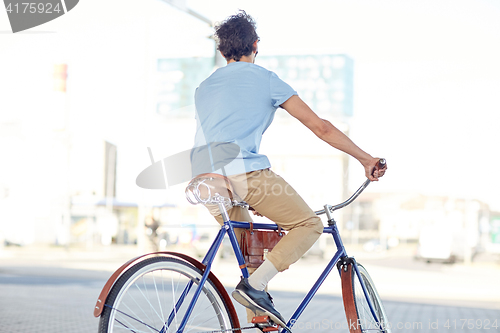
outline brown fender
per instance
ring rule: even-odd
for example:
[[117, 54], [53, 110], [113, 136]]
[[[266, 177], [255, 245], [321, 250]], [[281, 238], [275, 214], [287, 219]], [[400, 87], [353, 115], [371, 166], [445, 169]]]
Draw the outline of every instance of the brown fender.
[[361, 332], [361, 330], [358, 319], [358, 316], [355, 304], [353, 289], [353, 278], [355, 273], [352, 268], [353, 264], [345, 264], [341, 269], [342, 294], [347, 323], [350, 333], [356, 333]]
[[[108, 280], [101, 292], [94, 308], [94, 316], [99, 318], [104, 308], [104, 304], [111, 289], [116, 281], [128, 267], [152, 257], [164, 256], [167, 257], [176, 257], [188, 262], [197, 268], [204, 272], [206, 266], [197, 260], [184, 254], [175, 252], [154, 252], [156, 253], [151, 253], [134, 258], [130, 260], [117, 269]], [[208, 277], [219, 291], [228, 308], [230, 314], [233, 320], [234, 328], [240, 328], [240, 326], [237, 314], [233, 304], [226, 290], [216, 276], [211, 271]]]

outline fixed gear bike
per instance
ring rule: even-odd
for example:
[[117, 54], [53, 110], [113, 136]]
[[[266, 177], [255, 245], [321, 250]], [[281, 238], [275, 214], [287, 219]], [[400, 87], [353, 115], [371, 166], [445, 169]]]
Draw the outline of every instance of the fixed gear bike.
[[[315, 212], [318, 216], [326, 213], [328, 226], [324, 227], [323, 233], [332, 235], [337, 248], [336, 252], [310, 290], [287, 322], [287, 327], [278, 327], [268, 320], [261, 321], [249, 326], [241, 326], [232, 301], [221, 283], [211, 271], [212, 264], [226, 234], [230, 240], [243, 277], [248, 278], [249, 274], [233, 228], [250, 228], [249, 222], [230, 221], [227, 209], [232, 206], [249, 207], [246, 203], [210, 191], [209, 182], [223, 176], [212, 174], [207, 174], [192, 181], [186, 189], [188, 200], [192, 203], [214, 204], [219, 206], [224, 222], [207, 253], [201, 262], [182, 253], [170, 252], [159, 252], [148, 254], [132, 259], [120, 267], [110, 278], [101, 292], [94, 310], [94, 315], [99, 318], [99, 333], [118, 332], [156, 332], [160, 333], [175, 332], [217, 333], [238, 332], [248, 329], [259, 328], [264, 332], [271, 331], [292, 331], [294, 325], [334, 267], [338, 270], [341, 279], [343, 300], [347, 323], [350, 333], [369, 332], [391, 333], [390, 324], [378, 293], [372, 280], [366, 269], [353, 258], [348, 256], [343, 244], [332, 213], [354, 201], [371, 182], [367, 179], [362, 185], [348, 200], [335, 206], [325, 205], [323, 209]], [[278, 230], [277, 224], [253, 223], [253, 229], [270, 230]], [[384, 167], [385, 160], [381, 159], [378, 166]], [[224, 181], [230, 186], [226, 177]]]

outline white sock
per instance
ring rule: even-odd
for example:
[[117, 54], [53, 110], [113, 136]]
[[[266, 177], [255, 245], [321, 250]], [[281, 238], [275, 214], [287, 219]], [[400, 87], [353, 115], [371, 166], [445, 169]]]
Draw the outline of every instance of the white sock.
[[258, 290], [264, 290], [268, 283], [278, 272], [278, 271], [275, 267], [269, 260], [265, 260], [258, 269], [256, 269], [254, 273], [248, 278], [248, 283], [254, 288]]

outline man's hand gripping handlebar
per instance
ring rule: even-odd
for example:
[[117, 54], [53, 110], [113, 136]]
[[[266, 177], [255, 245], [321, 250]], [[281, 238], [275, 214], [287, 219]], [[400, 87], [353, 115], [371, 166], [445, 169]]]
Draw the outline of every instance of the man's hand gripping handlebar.
[[374, 158], [367, 167], [368, 170], [371, 170], [367, 178], [371, 181], [378, 181], [380, 177], [382, 177], [387, 169], [387, 164], [385, 159], [383, 158]]

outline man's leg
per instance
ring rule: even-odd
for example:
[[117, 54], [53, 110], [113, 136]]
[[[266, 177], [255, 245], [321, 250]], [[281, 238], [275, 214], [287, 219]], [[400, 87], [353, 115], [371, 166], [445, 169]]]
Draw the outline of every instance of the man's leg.
[[[322, 233], [323, 225], [321, 221], [292, 187], [279, 176], [268, 170], [260, 170], [243, 175], [239, 175], [231, 177], [232, 184], [238, 194], [247, 191], [244, 200], [259, 213], [269, 218], [289, 233], [279, 242], [268, 255], [266, 260], [252, 275], [249, 279], [243, 279], [236, 287], [232, 294], [239, 303], [260, 313], [270, 316], [272, 320], [285, 327], [286, 322], [279, 312], [275, 309], [270, 296], [263, 290], [267, 285], [268, 281], [274, 277], [278, 272], [286, 269], [295, 262], [312, 246]], [[243, 187], [243, 191], [239, 192], [239, 186]]]
[[[259, 213], [275, 222], [279, 226], [288, 231], [287, 235], [281, 240], [268, 255], [267, 259], [271, 261], [277, 270], [281, 272], [285, 270], [293, 263], [300, 259], [315, 242], [323, 232], [323, 224], [321, 220], [312, 210], [294, 189], [282, 178], [270, 170], [266, 169], [252, 172], [246, 175], [248, 185], [244, 184], [248, 189], [244, 200]], [[241, 185], [244, 181], [239, 174], [235, 179], [231, 179], [237, 193]]]

